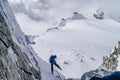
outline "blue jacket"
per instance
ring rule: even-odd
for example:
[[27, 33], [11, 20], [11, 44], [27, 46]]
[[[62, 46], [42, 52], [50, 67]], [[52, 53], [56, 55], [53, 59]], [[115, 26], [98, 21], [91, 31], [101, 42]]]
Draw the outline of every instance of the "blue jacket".
[[103, 77], [103, 80], [120, 80], [120, 71], [115, 71], [117, 72], [114, 72], [110, 74]]
[[56, 55], [52, 56], [51, 55], [49, 62], [49, 63], [53, 64], [55, 62], [56, 56]]

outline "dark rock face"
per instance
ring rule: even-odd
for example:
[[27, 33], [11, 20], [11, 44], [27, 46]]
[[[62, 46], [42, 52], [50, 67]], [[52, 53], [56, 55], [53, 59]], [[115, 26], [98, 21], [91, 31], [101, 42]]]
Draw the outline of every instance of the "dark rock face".
[[83, 75], [81, 78], [81, 80], [88, 80], [92, 77], [94, 76], [101, 77], [106, 74], [111, 73], [103, 69], [96, 69], [98, 70], [94, 70], [87, 72], [84, 74]]
[[[4, 3], [9, 7], [8, 2], [7, 4], [7, 0], [0, 0], [0, 80], [34, 80], [38, 79], [36, 80], [41, 80], [41, 73], [39, 67], [36, 65], [38, 64], [34, 57], [35, 56], [31, 56], [31, 60], [30, 57], [27, 55], [29, 54], [33, 55], [33, 53], [29, 51], [28, 51], [29, 53], [26, 52], [22, 50], [20, 46], [14, 42], [13, 38], [12, 37], [11, 30], [15, 30], [11, 28], [10, 27], [8, 23], [10, 23], [5, 19], [9, 19], [10, 16], [6, 15], [10, 13], [6, 13], [4, 10], [3, 2]], [[33, 63], [34, 61], [35, 65], [34, 67]], [[21, 41], [19, 38], [18, 41]], [[14, 16], [13, 17], [14, 19]]]
[[95, 18], [100, 20], [104, 19], [104, 12], [102, 10], [98, 9], [97, 9], [95, 13], [93, 15]]

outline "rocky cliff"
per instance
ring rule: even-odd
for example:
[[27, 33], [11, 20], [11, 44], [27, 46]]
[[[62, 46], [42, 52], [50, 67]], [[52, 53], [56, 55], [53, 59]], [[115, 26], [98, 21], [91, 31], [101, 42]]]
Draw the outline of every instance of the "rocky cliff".
[[113, 52], [109, 55], [108, 56], [104, 56], [103, 58], [103, 62], [101, 66], [99, 67], [110, 71], [116, 71], [118, 66], [118, 60], [120, 53], [120, 40], [118, 43], [118, 46], [114, 48]]
[[14, 16], [11, 10], [10, 9], [9, 5], [7, 1], [8, 0], [0, 0], [0, 80], [41, 80], [41, 75], [40, 68], [38, 66], [38, 62], [36, 60], [34, 52], [30, 46], [26, 43], [24, 33], [23, 34], [19, 26], [16, 21]]

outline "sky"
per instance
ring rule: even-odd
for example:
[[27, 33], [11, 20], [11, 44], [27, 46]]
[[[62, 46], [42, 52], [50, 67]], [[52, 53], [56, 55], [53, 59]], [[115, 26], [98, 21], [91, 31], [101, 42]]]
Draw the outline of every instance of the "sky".
[[[19, 6], [21, 3], [22, 1], [24, 5], [25, 3], [25, 8], [29, 8], [28, 7], [33, 9], [37, 9], [44, 10], [40, 13], [44, 13], [44, 11], [45, 10], [46, 10], [45, 12], [48, 13], [47, 15], [49, 15], [53, 16], [54, 13], [54, 17], [55, 16], [64, 15], [62, 14], [67, 15], [71, 13], [71, 12], [78, 11], [78, 12], [81, 11], [81, 13], [87, 13], [88, 10], [90, 12], [91, 9], [95, 10], [97, 8], [102, 8], [102, 9], [106, 11], [104, 12], [109, 12], [111, 14], [115, 12], [118, 12], [118, 10], [116, 8], [120, 7], [119, 3], [120, 1], [118, 0], [58, 0], [60, 1], [56, 0], [8, 0], [13, 7], [15, 6]], [[22, 6], [18, 8], [20, 9], [14, 9], [15, 12], [16, 10], [19, 11], [22, 7]], [[118, 13], [119, 14], [120, 12]]]
[[[81, 13], [85, 16], [89, 18], [91, 18], [93, 14], [97, 9], [101, 9], [105, 14], [106, 19], [107, 18], [111, 18], [116, 19], [120, 18], [119, 16], [120, 12], [118, 9], [119, 6], [120, 8], [119, 2], [120, 4], [120, 0], [8, 0], [13, 11], [16, 17], [18, 22], [22, 29], [26, 34], [31, 34], [36, 35], [40, 33], [38, 31], [34, 34], [35, 33], [30, 33], [25, 30], [28, 29], [33, 31], [34, 29], [35, 28], [39, 29], [40, 31], [41, 32], [47, 28], [45, 27], [48, 27], [56, 25], [62, 18], [66, 18], [73, 15], [72, 14], [73, 12], [77, 12]], [[32, 27], [34, 26], [34, 28]]]

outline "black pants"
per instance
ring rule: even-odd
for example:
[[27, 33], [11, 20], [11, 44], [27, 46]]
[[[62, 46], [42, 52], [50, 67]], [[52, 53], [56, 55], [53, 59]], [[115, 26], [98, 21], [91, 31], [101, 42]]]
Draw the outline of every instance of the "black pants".
[[51, 71], [53, 75], [54, 71], [53, 66], [54, 65], [60, 69], [61, 70], [62, 70], [59, 65], [55, 62], [52, 64], [51, 65]]

